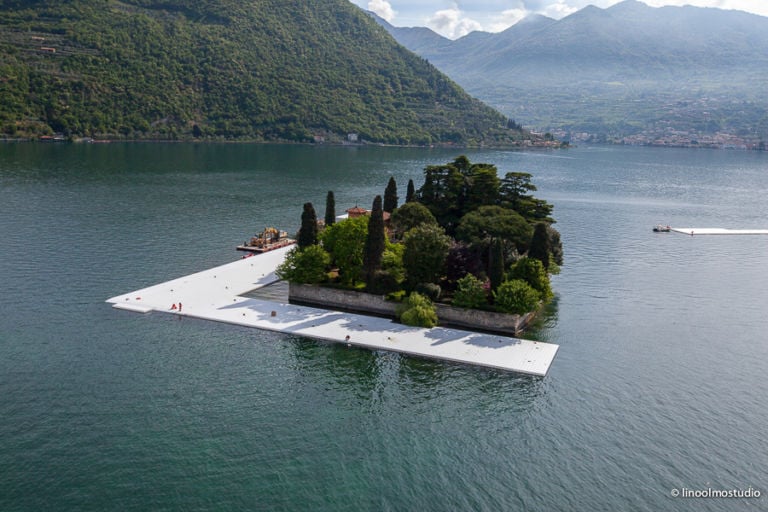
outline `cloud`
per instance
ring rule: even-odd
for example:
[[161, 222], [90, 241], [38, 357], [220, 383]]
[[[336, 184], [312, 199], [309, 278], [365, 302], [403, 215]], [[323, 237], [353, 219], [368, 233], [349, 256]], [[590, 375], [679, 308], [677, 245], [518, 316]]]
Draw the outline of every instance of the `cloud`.
[[[600, 8], [608, 8], [622, 0], [351, 0], [356, 4], [374, 12], [384, 19], [398, 26], [427, 26], [446, 37], [457, 38], [475, 30], [482, 30], [496, 32], [504, 30], [530, 14], [539, 14], [555, 19], [561, 19], [589, 5], [593, 5]], [[667, 5], [692, 5], [700, 7], [716, 7], [724, 9], [737, 9], [768, 16], [768, 0], [639, 0], [646, 4], [655, 7]]]
[[500, 32], [508, 28], [527, 16], [528, 12], [523, 9], [515, 8], [517, 9], [510, 9], [503, 11], [499, 14], [485, 27], [487, 31], [494, 32]]
[[367, 5], [369, 10], [373, 12], [385, 20], [389, 22], [393, 20], [397, 13], [392, 7], [388, 0], [370, 0]]
[[597, 5], [614, 3], [619, 0], [604, 0], [603, 2], [591, 0], [523, 0], [524, 9], [532, 13], [541, 14], [552, 18], [559, 19], [573, 13], [591, 3]]
[[464, 13], [456, 7], [437, 11], [427, 19], [427, 26], [439, 33], [451, 39], [457, 38], [465, 35], [473, 31], [482, 29], [482, 25], [478, 22], [470, 18], [464, 17]]
[[556, 4], [552, 4], [545, 9], [539, 13], [551, 18], [560, 19], [564, 17], [574, 13], [584, 7], [582, 6], [572, 6], [561, 2]]

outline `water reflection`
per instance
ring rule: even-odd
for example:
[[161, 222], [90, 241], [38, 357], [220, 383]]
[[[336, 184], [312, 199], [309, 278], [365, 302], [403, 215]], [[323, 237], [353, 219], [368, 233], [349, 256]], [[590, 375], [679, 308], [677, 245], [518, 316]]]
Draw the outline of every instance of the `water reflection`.
[[[559, 305], [560, 297], [555, 293], [555, 297], [543, 307], [526, 329], [519, 337], [526, 339], [546, 342], [559, 343], [561, 341], [553, 330], [556, 326], [558, 322]], [[552, 288], [557, 288], [555, 283]]]
[[303, 375], [313, 381], [314, 385], [336, 393], [340, 393], [349, 398], [353, 397], [358, 402], [369, 402], [378, 395], [382, 381], [381, 376], [383, 364], [388, 364], [381, 353], [340, 344], [326, 342], [295, 336], [287, 336], [285, 342], [290, 344], [297, 370]]
[[413, 415], [433, 414], [429, 410], [436, 407], [445, 413], [446, 401], [457, 394], [465, 398], [448, 408], [455, 410], [457, 417], [492, 413], [504, 418], [524, 412], [536, 402], [544, 389], [541, 378], [404, 355], [385, 351], [375, 351], [288, 335], [284, 342], [290, 344], [290, 351], [295, 361], [295, 371], [300, 374], [304, 385], [309, 385], [314, 393], [323, 392], [321, 402], [336, 405], [355, 403], [355, 407], [382, 412], [392, 408], [410, 410]]

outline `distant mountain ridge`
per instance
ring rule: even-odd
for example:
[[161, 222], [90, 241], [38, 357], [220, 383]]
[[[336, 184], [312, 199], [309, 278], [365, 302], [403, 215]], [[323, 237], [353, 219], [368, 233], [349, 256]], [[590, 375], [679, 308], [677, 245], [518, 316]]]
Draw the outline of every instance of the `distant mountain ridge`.
[[635, 0], [626, 0], [606, 9], [589, 6], [558, 21], [541, 16], [527, 18], [498, 34], [472, 33], [455, 41], [381, 23], [396, 39], [438, 67], [470, 92], [524, 125], [550, 129], [612, 133], [634, 133], [667, 123], [680, 128], [709, 133], [721, 130], [741, 131], [755, 137], [768, 138], [768, 103], [761, 86], [768, 81], [768, 18], [743, 12], [686, 6], [654, 8]]
[[35, 137], [58, 131], [73, 136], [178, 139], [188, 138], [309, 141], [318, 140], [341, 141], [352, 132], [365, 141], [396, 144], [508, 144], [531, 138], [529, 134], [508, 127], [506, 117], [471, 97], [438, 70], [403, 47], [347, 0], [252, 0], [246, 3], [235, 0], [25, 0], [0, 0], [0, 137]]

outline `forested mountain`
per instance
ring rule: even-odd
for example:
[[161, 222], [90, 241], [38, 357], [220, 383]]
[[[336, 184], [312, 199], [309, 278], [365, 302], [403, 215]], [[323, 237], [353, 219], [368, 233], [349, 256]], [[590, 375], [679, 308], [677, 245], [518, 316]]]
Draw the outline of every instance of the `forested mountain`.
[[768, 18], [743, 12], [686, 6], [653, 8], [635, 0], [626, 0], [607, 9], [589, 6], [558, 21], [540, 16], [525, 19], [500, 34], [474, 33], [454, 41], [410, 29], [397, 28], [380, 21], [398, 40], [434, 64], [473, 94], [526, 126], [615, 133], [630, 133], [658, 126], [706, 132], [729, 130], [768, 138], [768, 101], [761, 85], [768, 82]]
[[311, 141], [315, 139], [340, 140], [353, 132], [366, 141], [402, 144], [458, 143], [508, 143], [530, 137], [519, 130], [508, 130], [506, 118], [467, 94], [427, 62], [396, 43], [393, 38], [347, 0], [93, 0], [0, 0], [0, 131], [7, 137], [25, 137], [60, 132], [73, 136], [144, 138], [198, 138]]

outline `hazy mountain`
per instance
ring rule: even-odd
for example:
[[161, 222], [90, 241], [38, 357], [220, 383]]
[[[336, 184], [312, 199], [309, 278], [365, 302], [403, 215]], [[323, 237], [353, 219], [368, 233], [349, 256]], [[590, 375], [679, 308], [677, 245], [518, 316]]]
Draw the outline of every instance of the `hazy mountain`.
[[7, 136], [33, 136], [58, 131], [72, 135], [119, 136], [134, 138], [226, 138], [312, 140], [316, 135], [337, 141], [352, 132], [369, 141], [392, 143], [506, 143], [526, 136], [519, 131], [506, 129], [507, 118], [471, 97], [431, 65], [404, 48], [348, 0], [253, 0], [245, 3], [235, 0], [54, 0], [42, 1], [0, 0], [0, 131]]
[[768, 137], [767, 100], [760, 86], [768, 81], [768, 18], [742, 12], [689, 6], [653, 8], [634, 0], [627, 0], [606, 9], [589, 6], [558, 21], [542, 17], [528, 18], [498, 34], [471, 34], [454, 41], [446, 40], [417, 45], [400, 38], [400, 29], [392, 31], [393, 36], [434, 64], [473, 94], [527, 126], [619, 133], [630, 133], [667, 123], [679, 128], [709, 132], [728, 129]]
[[[382, 18], [372, 12], [368, 12], [372, 19], [387, 30], [398, 42], [415, 53], [422, 55], [428, 55], [442, 48], [447, 48], [451, 46], [452, 41], [425, 27], [395, 27]], [[482, 33], [487, 36], [491, 34]]]

